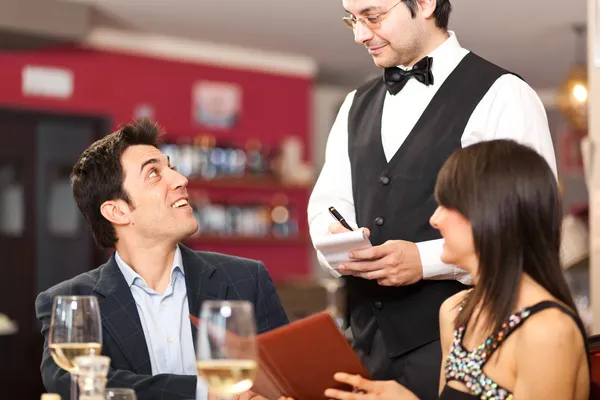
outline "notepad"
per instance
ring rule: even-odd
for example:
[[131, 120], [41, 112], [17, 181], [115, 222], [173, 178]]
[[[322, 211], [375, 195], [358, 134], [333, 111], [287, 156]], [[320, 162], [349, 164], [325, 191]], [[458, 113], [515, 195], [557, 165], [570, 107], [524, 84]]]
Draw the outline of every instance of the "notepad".
[[348, 254], [350, 251], [363, 249], [371, 247], [373, 246], [366, 236], [363, 229], [353, 231], [323, 236], [314, 240], [315, 249], [319, 250], [333, 269], [337, 269], [340, 263], [355, 261], [349, 258]]

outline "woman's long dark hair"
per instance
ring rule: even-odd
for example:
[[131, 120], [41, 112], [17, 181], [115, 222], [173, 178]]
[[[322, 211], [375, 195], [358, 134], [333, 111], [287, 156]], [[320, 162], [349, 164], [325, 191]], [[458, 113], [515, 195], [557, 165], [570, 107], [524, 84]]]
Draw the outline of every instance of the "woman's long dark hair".
[[526, 273], [553, 296], [577, 313], [572, 297], [562, 272], [559, 259], [560, 237], [562, 214], [556, 178], [546, 161], [534, 150], [510, 140], [495, 140], [478, 143], [459, 150], [452, 154], [439, 172], [435, 190], [436, 200], [441, 206], [458, 211], [469, 220], [472, 225], [475, 252], [479, 258], [478, 280], [472, 292], [465, 301], [455, 323], [459, 326], [468, 323], [479, 303], [486, 318], [485, 328], [494, 332], [499, 331], [503, 322], [514, 312], [522, 273]]

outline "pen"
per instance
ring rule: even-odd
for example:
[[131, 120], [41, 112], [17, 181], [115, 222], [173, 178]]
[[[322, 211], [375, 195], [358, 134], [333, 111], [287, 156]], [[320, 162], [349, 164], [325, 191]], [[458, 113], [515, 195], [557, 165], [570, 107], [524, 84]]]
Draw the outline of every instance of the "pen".
[[342, 224], [342, 226], [351, 231], [353, 230], [348, 224], [338, 211], [335, 209], [336, 208], [332, 206], [328, 208], [328, 209], [330, 213], [336, 220]]

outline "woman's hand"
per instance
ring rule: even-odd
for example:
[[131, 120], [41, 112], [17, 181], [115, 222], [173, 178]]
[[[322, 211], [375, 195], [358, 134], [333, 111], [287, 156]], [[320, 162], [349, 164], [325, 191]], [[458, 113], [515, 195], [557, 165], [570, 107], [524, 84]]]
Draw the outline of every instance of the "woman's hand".
[[325, 396], [330, 399], [349, 400], [395, 400], [399, 399], [412, 400], [419, 400], [413, 393], [395, 381], [373, 381], [363, 378], [359, 375], [352, 375], [344, 373], [336, 373], [333, 378], [339, 382], [345, 383], [354, 387], [356, 391], [352, 392], [343, 391], [335, 389], [326, 389]]

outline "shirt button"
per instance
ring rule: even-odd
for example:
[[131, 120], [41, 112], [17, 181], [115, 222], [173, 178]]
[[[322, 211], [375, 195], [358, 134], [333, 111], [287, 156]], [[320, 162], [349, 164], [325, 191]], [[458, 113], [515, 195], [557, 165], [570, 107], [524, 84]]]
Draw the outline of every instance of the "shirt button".
[[167, 305], [167, 301], [163, 301], [162, 304], [163, 307], [166, 307]]
[[375, 224], [378, 226], [380, 226], [384, 225], [384, 218], [382, 217], [377, 217], [375, 220]]
[[170, 343], [174, 342], [173, 341], [173, 338], [171, 337], [170, 337], [166, 340]]
[[390, 179], [388, 176], [384, 175], [380, 177], [380, 182], [385, 186], [389, 184], [391, 180]]
[[378, 302], [374, 302], [374, 308], [377, 310], [381, 310], [383, 308], [383, 304], [382, 303], [377, 301]]

